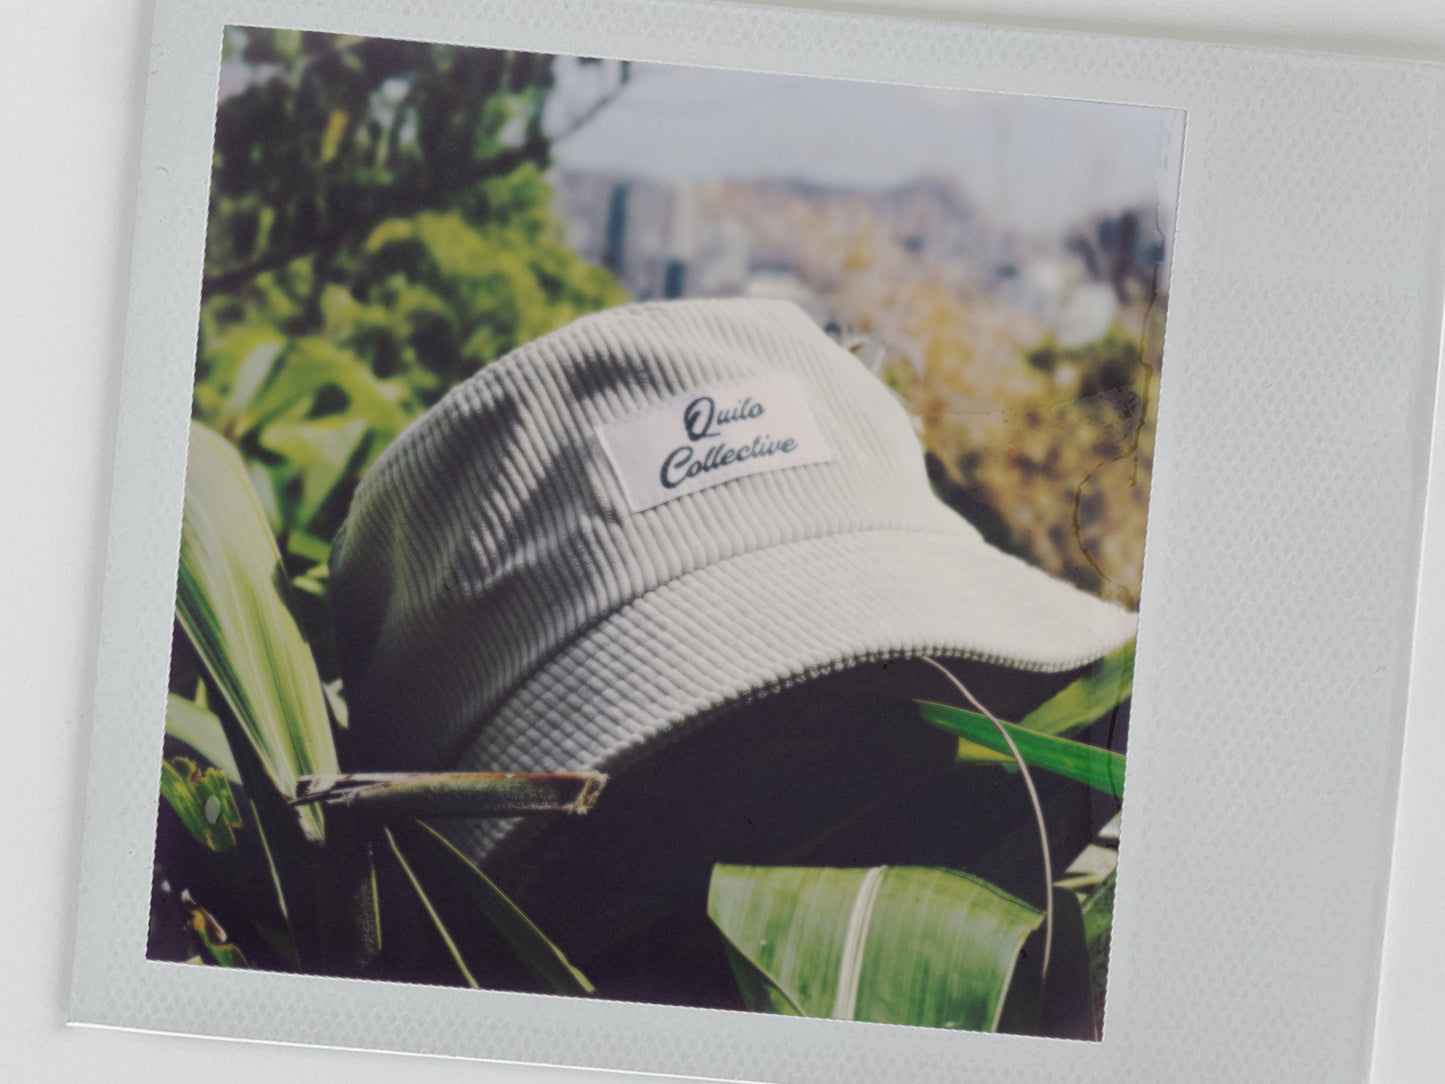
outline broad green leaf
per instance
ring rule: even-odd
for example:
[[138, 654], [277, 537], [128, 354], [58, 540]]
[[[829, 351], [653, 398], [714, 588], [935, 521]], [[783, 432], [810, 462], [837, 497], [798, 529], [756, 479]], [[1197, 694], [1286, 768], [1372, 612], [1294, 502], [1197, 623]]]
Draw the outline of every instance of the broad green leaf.
[[748, 1011], [797, 1016], [806, 1015], [800, 1007], [767, 975], [732, 945], [730, 941], [725, 943], [725, 950]]
[[[1038, 733], [1061, 736], [1086, 727], [1110, 712], [1131, 695], [1136, 641], [1132, 639], [1105, 656], [1090, 672], [1073, 682], [1018, 722], [1018, 726]], [[1012, 764], [1010, 756], [966, 739], [960, 739], [957, 759], [968, 762]]]
[[521, 910], [491, 880], [444, 837], [421, 821], [396, 822], [387, 829], [388, 841], [415, 888], [422, 903], [469, 983], [474, 984], [473, 970], [481, 970], [481, 962], [467, 962], [462, 944], [465, 923], [488, 922], [546, 989], [560, 994], [587, 995], [595, 993], [595, 987]]
[[201, 769], [190, 759], [178, 757], [163, 762], [160, 789], [163, 796], [185, 826], [202, 845], [215, 852], [230, 851], [236, 844], [233, 829], [241, 827], [242, 822], [226, 777], [219, 768]]
[[[1126, 757], [1115, 752], [1061, 738], [1035, 733], [1015, 724], [1003, 723], [1005, 728], [1017, 747], [1020, 755], [1028, 765], [1059, 774], [1117, 798], [1121, 795]], [[982, 715], [927, 701], [918, 701], [922, 717], [930, 723], [992, 751], [1009, 755], [1008, 746], [991, 721]]]
[[[193, 422], [187, 471], [176, 609], [178, 619], [214, 683], [251, 743], [264, 770], [281, 793], [294, 797], [299, 776], [337, 773], [339, 769], [319, 674], [309, 648], [288, 605], [288, 586], [277, 545], [236, 450], [211, 430]], [[321, 810], [308, 806], [297, 811], [308, 839], [320, 840], [325, 833]]]
[[241, 777], [218, 716], [193, 701], [172, 692], [167, 698], [166, 721], [166, 734], [192, 749], [211, 765], [220, 769], [231, 783], [241, 784]]
[[916, 867], [845, 869], [716, 865], [707, 902], [709, 916], [726, 937], [750, 1006], [811, 1016], [975, 1030], [994, 1030], [1025, 938], [1042, 923], [1044, 914], [980, 879], [954, 871]]

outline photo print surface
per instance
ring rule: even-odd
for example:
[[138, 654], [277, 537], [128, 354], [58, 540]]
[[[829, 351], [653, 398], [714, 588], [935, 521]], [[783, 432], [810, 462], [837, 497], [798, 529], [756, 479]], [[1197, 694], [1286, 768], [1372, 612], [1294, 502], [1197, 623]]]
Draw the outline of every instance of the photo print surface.
[[1177, 111], [236, 27], [226, 30], [221, 68], [148, 945], [151, 960], [1092, 1040], [1103, 1034], [1133, 662], [1183, 120]]

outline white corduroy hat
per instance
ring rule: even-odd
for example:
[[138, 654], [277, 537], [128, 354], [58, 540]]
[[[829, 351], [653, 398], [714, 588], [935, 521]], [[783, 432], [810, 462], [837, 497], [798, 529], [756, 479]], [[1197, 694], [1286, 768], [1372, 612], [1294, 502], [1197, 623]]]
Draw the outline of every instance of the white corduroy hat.
[[871, 661], [931, 654], [1037, 671], [1065, 671], [1092, 661], [1134, 635], [1134, 617], [995, 549], [932, 493], [911, 421], [886, 387], [790, 303], [752, 300], [650, 303], [593, 314], [514, 351], [447, 395], [388, 449], [364, 478], [332, 555], [332, 599], [359, 768], [395, 770], [618, 770], [694, 721], [817, 676]]

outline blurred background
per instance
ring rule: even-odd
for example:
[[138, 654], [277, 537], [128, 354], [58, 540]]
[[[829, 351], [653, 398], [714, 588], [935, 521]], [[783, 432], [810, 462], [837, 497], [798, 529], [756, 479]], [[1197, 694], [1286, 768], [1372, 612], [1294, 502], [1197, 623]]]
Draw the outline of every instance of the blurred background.
[[286, 550], [319, 563], [364, 469], [409, 420], [484, 364], [586, 312], [636, 299], [751, 295], [794, 300], [897, 393], [913, 416], [936, 490], [997, 545], [1112, 601], [1137, 607], [1183, 119], [1173, 111], [252, 29], [227, 31], [221, 78], [194, 413], [240, 446]]

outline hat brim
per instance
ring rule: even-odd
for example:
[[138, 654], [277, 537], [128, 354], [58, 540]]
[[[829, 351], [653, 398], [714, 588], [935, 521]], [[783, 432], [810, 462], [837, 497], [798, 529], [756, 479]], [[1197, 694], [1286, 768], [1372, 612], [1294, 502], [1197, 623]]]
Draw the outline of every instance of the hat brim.
[[[689, 723], [810, 679], [872, 661], [928, 655], [968, 659], [1037, 673], [1071, 670], [1095, 660], [1135, 635], [1137, 618], [988, 545], [961, 520], [960, 530], [946, 533], [888, 530], [843, 533], [754, 551], [694, 571], [640, 597], [593, 625], [535, 671], [506, 701], [457, 760], [458, 771], [617, 771], [684, 731]], [[507, 832], [510, 823], [493, 821], [469, 831], [478, 859]]]

